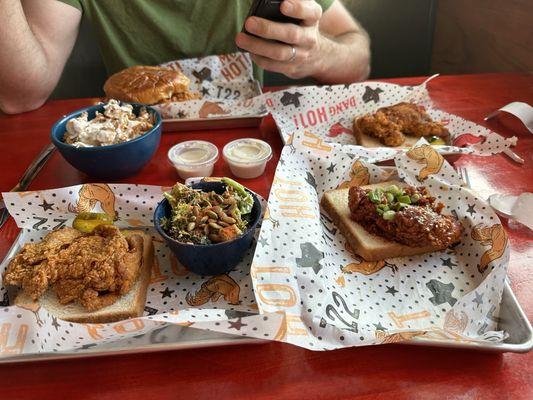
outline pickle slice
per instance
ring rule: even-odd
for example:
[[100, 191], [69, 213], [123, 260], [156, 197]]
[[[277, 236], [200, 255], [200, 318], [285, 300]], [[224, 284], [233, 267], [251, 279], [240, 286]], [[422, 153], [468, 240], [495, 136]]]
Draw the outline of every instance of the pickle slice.
[[113, 225], [113, 220], [110, 216], [105, 213], [98, 213], [84, 212], [78, 214], [72, 224], [73, 228], [77, 229], [82, 232], [87, 233], [92, 233], [95, 228], [100, 225]]

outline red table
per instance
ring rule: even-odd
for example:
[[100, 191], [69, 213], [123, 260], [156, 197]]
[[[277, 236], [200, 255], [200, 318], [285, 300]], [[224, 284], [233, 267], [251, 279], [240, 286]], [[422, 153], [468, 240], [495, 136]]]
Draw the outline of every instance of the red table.
[[[533, 399], [533, 354], [493, 354], [392, 345], [345, 349], [331, 352], [314, 352], [285, 344], [267, 344], [156, 353], [0, 366], [0, 392], [3, 399], [44, 398], [128, 398], [143, 399], [176, 397], [191, 398], [211, 398], [256, 399], [286, 398], [429, 399], [438, 398]], [[462, 156], [454, 163], [468, 170], [473, 188], [484, 196], [493, 193], [517, 194], [526, 191], [533, 192], [533, 137], [525, 128], [508, 117], [485, 123], [483, 117], [510, 101], [523, 101], [533, 105], [533, 74], [486, 74], [465, 76], [443, 76], [429, 83], [430, 94], [439, 108], [484, 125], [505, 136], [516, 135], [519, 139], [515, 152], [525, 159], [525, 165], [516, 164], [503, 155], [490, 157]], [[49, 140], [49, 130], [53, 122], [64, 114], [92, 103], [91, 99], [49, 101], [40, 110], [17, 116], [0, 115], [0, 190], [7, 191], [14, 185], [26, 167]], [[282, 144], [272, 118], [266, 118], [260, 128], [174, 133], [164, 134], [158, 153], [139, 175], [125, 182], [170, 185], [178, 178], [166, 159], [166, 151], [176, 142], [193, 138], [213, 141], [220, 148], [229, 141], [242, 136], [262, 138], [272, 144], [275, 154], [264, 175], [244, 184], [267, 197]], [[509, 274], [513, 289], [530, 320], [533, 315], [533, 267], [532, 234], [524, 230], [508, 230], [512, 248]], [[59, 154], [55, 154], [32, 184], [31, 190], [65, 186], [90, 181], [64, 161]], [[0, 257], [4, 256], [18, 231], [11, 219], [0, 232]], [[213, 174], [220, 176], [229, 175], [228, 167], [220, 159]], [[401, 78], [388, 81], [403, 84], [419, 84], [424, 78]]]

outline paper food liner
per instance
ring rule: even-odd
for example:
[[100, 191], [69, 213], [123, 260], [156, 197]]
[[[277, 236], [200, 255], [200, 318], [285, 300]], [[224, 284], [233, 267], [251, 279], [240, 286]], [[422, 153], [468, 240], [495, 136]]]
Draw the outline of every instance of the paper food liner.
[[[357, 145], [353, 132], [353, 121], [356, 117], [375, 112], [381, 107], [393, 105], [402, 102], [411, 102], [423, 106], [432, 119], [444, 123], [451, 135], [451, 143], [457, 143], [458, 138], [471, 144], [464, 147], [452, 146], [436, 146], [441, 154], [457, 154], [464, 153], [488, 156], [502, 152], [516, 144], [517, 137], [505, 138], [479, 125], [435, 108], [425, 85], [432, 77], [421, 85], [413, 87], [381, 82], [367, 82], [341, 85], [300, 87], [264, 94], [267, 110], [271, 112], [286, 144], [290, 144], [292, 135], [298, 131], [307, 131], [328, 142]], [[385, 154], [394, 155], [402, 150], [396, 148], [369, 148], [368, 153], [379, 154], [380, 160]]]
[[153, 106], [159, 111], [164, 119], [199, 119], [229, 117], [257, 116], [265, 113], [266, 109], [263, 101], [259, 82], [254, 79], [252, 63], [249, 53], [237, 53], [219, 55], [168, 62], [161, 65], [182, 71], [191, 80], [190, 91], [202, 94], [202, 99], [177, 102], [170, 102]]
[[[413, 150], [399, 154], [395, 157], [396, 169], [380, 168], [365, 161], [359, 155], [360, 147], [324, 143], [321, 137], [307, 135], [295, 138], [292, 145], [284, 148], [275, 176], [252, 267], [255, 293], [262, 314], [282, 316], [281, 322], [242, 319], [241, 333], [260, 338], [265, 326], [272, 325], [275, 339], [314, 350], [327, 350], [343, 347], [417, 340], [442, 340], [464, 342], [502, 341], [506, 335], [497, 329], [499, 309], [509, 257], [507, 236], [499, 220], [486, 203], [462, 186], [462, 182], [453, 169], [423, 138]], [[445, 213], [455, 214], [465, 229], [460, 243], [452, 249], [417, 256], [387, 259], [379, 262], [365, 262], [347, 248], [345, 239], [327, 215], [320, 211], [319, 202], [324, 192], [341, 186], [379, 182], [399, 178], [412, 185], [426, 184], [433, 195], [446, 204]], [[223, 323], [216, 331], [231, 332]], [[214, 329], [203, 322], [194, 326]]]
[[[3, 197], [11, 215], [22, 230], [17, 242], [21, 247], [24, 243], [40, 241], [50, 230], [71, 225], [77, 212], [88, 211], [105, 212], [109, 215], [118, 217], [117, 226], [123, 228], [141, 229], [152, 235], [157, 260], [154, 264], [143, 317], [109, 324], [78, 324], [59, 320], [37, 305], [24, 307], [10, 306], [6, 288], [0, 286], [0, 357], [24, 353], [51, 352], [91, 347], [97, 344], [109, 343], [128, 336], [136, 336], [157, 328], [166, 323], [171, 323], [189, 326], [199, 321], [218, 321], [258, 312], [250, 276], [250, 266], [254, 252], [255, 242], [246, 254], [242, 262], [233, 270], [223, 276], [203, 277], [190, 272], [179, 263], [153, 227], [152, 215], [166, 188], [158, 186], [119, 184], [85, 184], [59, 189], [30, 192], [4, 193]], [[222, 278], [226, 283], [223, 292], [217, 291], [218, 283]], [[6, 270], [9, 260], [5, 259], [0, 266], [0, 273]]]

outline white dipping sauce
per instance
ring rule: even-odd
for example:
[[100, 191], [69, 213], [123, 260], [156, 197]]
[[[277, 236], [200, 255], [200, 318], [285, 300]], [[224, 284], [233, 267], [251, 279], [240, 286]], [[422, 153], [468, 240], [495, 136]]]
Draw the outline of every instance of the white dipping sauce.
[[249, 138], [244, 139], [238, 139], [229, 143], [224, 147], [223, 152], [224, 158], [229, 165], [231, 172], [237, 177], [246, 179], [258, 177], [263, 174], [267, 163], [272, 157], [272, 150], [269, 144], [261, 140]]
[[218, 159], [219, 152], [217, 147], [211, 143], [204, 141], [193, 140], [180, 143], [172, 147], [168, 153], [168, 159], [174, 166], [182, 179], [186, 179], [192, 177], [207, 177], [212, 175], [213, 171], [214, 165]]

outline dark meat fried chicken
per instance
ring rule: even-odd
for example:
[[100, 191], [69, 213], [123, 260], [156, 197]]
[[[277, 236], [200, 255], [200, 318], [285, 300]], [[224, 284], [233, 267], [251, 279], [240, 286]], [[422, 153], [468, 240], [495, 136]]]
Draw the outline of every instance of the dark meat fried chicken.
[[99, 225], [91, 235], [83, 235], [71, 228], [65, 228], [47, 235], [41, 243], [34, 245], [26, 245], [10, 263], [3, 278], [5, 284], [21, 286], [36, 301], [51, 285], [61, 304], [67, 304], [74, 301], [79, 303], [90, 312], [112, 304], [122, 295], [126, 294], [133, 286], [139, 274], [142, 258], [143, 239], [140, 235], [123, 236], [117, 227], [107, 225]]
[[387, 220], [378, 214], [376, 204], [372, 202], [368, 195], [368, 191], [359, 187], [351, 187], [349, 191], [349, 205], [352, 219], [361, 225], [370, 233], [413, 247], [433, 246], [437, 248], [445, 248], [459, 241], [462, 231], [462, 225], [452, 216], [440, 214], [443, 204], [435, 204], [435, 198], [429, 196], [425, 187], [418, 188], [410, 187], [404, 188], [405, 194], [411, 196], [416, 193], [421, 198], [416, 205], [408, 205], [396, 212], [393, 219]]
[[380, 108], [377, 112], [372, 115], [366, 115], [356, 119], [355, 123], [355, 127], [360, 133], [375, 137], [388, 146], [401, 146], [405, 141], [405, 135], [420, 137], [436, 136], [446, 138], [449, 136], [448, 130], [440, 123], [433, 121], [425, 111], [424, 108], [415, 104], [402, 102], [392, 106]]

